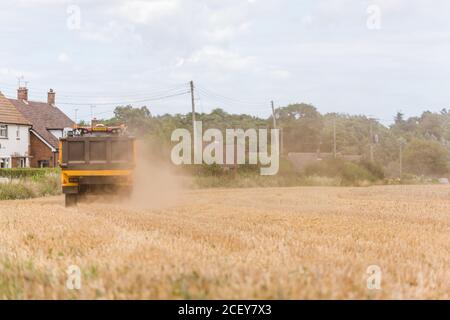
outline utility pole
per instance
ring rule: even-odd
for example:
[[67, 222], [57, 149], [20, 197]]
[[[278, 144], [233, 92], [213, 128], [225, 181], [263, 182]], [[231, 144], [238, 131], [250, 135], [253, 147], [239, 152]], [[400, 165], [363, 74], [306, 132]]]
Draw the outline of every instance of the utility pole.
[[398, 149], [400, 149], [399, 158], [399, 171], [400, 179], [402, 179], [403, 171], [403, 148], [402, 144], [400, 144], [400, 148]]
[[77, 119], [78, 108], [76, 108], [74, 109], [75, 113], [75, 125], [77, 125], [78, 124]]
[[373, 162], [374, 162], [374, 148], [373, 126], [373, 119], [371, 118], [369, 119], [370, 123], [370, 161]]
[[195, 106], [194, 84], [194, 81], [190, 81], [191, 102], [192, 104], [192, 113], [193, 135], [194, 157], [194, 164], [202, 164], [202, 160], [203, 146], [201, 137], [202, 133], [201, 132], [201, 125], [199, 129], [200, 131], [198, 136], [196, 123]]
[[273, 123], [274, 129], [277, 129], [277, 126], [275, 114], [274, 103], [272, 99], [271, 103], [272, 115], [273, 119]]
[[[277, 129], [277, 122], [274, 105], [273, 99], [271, 102], [272, 115], [273, 119], [273, 125], [274, 129]], [[284, 145], [283, 142], [283, 129], [281, 128], [279, 129], [280, 134], [279, 139], [280, 137], [280, 153], [282, 156], [283, 152]]]
[[337, 157], [337, 152], [336, 135], [336, 118], [334, 118], [333, 121], [333, 153], [335, 160]]
[[400, 138], [399, 139], [399, 178], [402, 179], [403, 173], [403, 148], [406, 143], [406, 140], [402, 137]]
[[193, 131], [194, 140], [195, 142], [196, 129], [195, 120], [196, 122], [195, 115], [195, 106], [194, 89], [194, 82], [192, 81], [190, 81], [190, 89], [191, 95], [192, 113]]

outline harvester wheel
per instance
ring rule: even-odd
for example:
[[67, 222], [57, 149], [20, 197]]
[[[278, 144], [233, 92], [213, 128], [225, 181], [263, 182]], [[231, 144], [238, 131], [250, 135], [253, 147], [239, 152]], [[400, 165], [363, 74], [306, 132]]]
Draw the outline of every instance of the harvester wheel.
[[69, 207], [76, 206], [78, 198], [78, 195], [76, 194], [65, 194], [65, 207]]

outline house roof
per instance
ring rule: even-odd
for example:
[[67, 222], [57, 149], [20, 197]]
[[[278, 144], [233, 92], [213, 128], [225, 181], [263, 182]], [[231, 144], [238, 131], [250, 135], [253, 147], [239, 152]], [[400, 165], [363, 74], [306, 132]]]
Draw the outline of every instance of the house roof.
[[32, 129], [43, 139], [56, 149], [58, 148], [58, 139], [48, 130], [55, 129], [62, 129], [73, 126], [74, 122], [59, 109], [56, 107], [47, 103], [29, 101], [26, 103], [21, 100], [13, 99], [8, 99], [32, 125]]
[[31, 122], [26, 118], [24, 116], [21, 112], [18, 111], [14, 104], [13, 105], [9, 99], [7, 99], [0, 91], [0, 123], [12, 124], [16, 124], [31, 125]]

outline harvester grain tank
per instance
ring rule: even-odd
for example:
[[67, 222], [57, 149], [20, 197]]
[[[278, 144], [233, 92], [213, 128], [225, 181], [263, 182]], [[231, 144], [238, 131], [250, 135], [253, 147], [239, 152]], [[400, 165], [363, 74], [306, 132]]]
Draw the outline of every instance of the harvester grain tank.
[[133, 170], [135, 166], [135, 139], [128, 134], [124, 126], [108, 127], [101, 124], [95, 124], [90, 127], [77, 127], [68, 132], [67, 136], [60, 139], [59, 163], [61, 168], [61, 176], [62, 190], [65, 195], [65, 206], [71, 206], [76, 205], [80, 195], [91, 193], [98, 194], [130, 194], [133, 186]]

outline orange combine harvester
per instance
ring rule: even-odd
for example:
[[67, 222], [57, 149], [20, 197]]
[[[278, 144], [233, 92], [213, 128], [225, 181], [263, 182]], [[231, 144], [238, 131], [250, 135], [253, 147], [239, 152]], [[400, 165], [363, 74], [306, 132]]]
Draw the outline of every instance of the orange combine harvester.
[[117, 193], [129, 195], [132, 191], [133, 181], [133, 172], [135, 165], [135, 139], [128, 134], [125, 126], [110, 127], [100, 124], [94, 124], [90, 127], [76, 127], [67, 133], [66, 137], [60, 139], [59, 154], [59, 164], [61, 168], [61, 176], [62, 190], [65, 195], [65, 206], [76, 206], [80, 195], [91, 193], [96, 194], [112, 194]]

